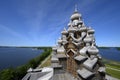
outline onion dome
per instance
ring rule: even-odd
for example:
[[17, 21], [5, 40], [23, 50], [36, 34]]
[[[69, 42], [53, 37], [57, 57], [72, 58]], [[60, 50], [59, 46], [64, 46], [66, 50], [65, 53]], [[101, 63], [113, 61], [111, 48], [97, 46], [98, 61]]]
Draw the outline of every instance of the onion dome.
[[52, 50], [55, 51], [58, 49], [55, 47], [53, 47]]
[[68, 33], [65, 27], [64, 30], [60, 33], [65, 34], [67, 34]]
[[87, 51], [89, 47], [84, 47], [78, 52], [82, 55], [85, 56]]
[[64, 47], [62, 46], [58, 48], [57, 51], [59, 53], [64, 53], [65, 51]]
[[90, 53], [92, 55], [96, 55], [99, 51], [92, 43], [92, 46], [88, 49], [88, 53]]
[[75, 28], [71, 27], [69, 27], [68, 30], [68, 32], [75, 32], [77, 30]]
[[88, 33], [85, 32], [81, 32], [81, 37], [83, 37]]
[[97, 54], [97, 56], [99, 59], [103, 59], [102, 58], [100, 54]]
[[78, 13], [77, 8], [78, 7], [75, 7], [75, 12], [72, 14], [71, 18], [72, 22], [73, 20], [81, 18], [81, 14]]
[[92, 42], [92, 37], [87, 34], [88, 35], [84, 38], [84, 42], [87, 43]]
[[82, 31], [86, 31], [88, 29], [86, 27], [82, 27], [78, 30]]
[[91, 28], [89, 28], [88, 31], [89, 34], [94, 34], [95, 30]]
[[81, 17], [81, 13], [80, 15], [76, 10], [72, 15], [71, 18], [71, 20], [79, 19]]
[[69, 28], [71, 26], [71, 22], [69, 22], [68, 25]]
[[32, 72], [33, 70], [34, 69], [30, 68], [26, 71], [28, 72]]
[[78, 24], [78, 20], [73, 20], [72, 24], [73, 26], [77, 26]]
[[58, 43], [60, 43], [61, 45], [62, 41], [61, 39], [60, 39], [58, 39]]
[[82, 26], [83, 25], [78, 25], [79, 30]]
[[83, 24], [83, 22], [84, 21], [80, 20], [78, 21], [78, 25], [81, 24]]
[[62, 42], [64, 43], [61, 44], [65, 45], [67, 42], [67, 40], [63, 40]]

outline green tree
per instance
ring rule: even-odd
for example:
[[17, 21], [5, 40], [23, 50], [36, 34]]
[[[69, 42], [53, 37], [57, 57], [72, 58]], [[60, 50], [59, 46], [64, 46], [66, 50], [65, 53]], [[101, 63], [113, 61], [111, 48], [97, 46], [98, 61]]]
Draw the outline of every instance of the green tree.
[[37, 64], [35, 59], [31, 59], [33, 60], [30, 60], [28, 64], [29, 64], [30, 67], [35, 68], [37, 67]]
[[10, 68], [8, 69], [6, 69], [0, 72], [0, 80], [14, 80], [14, 69]]

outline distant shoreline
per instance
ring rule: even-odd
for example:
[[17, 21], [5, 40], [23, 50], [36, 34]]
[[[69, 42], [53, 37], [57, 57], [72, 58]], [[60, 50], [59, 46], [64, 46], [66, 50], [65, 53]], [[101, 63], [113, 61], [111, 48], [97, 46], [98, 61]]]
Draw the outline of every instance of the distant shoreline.
[[[31, 48], [40, 49], [53, 47], [51, 46], [0, 46], [0, 48]], [[110, 47], [102, 46], [98, 46], [98, 49], [104, 49], [117, 48], [115, 49], [120, 50], [120, 47]]]
[[51, 46], [0, 46], [0, 48], [35, 48], [40, 49], [47, 48], [51, 48]]

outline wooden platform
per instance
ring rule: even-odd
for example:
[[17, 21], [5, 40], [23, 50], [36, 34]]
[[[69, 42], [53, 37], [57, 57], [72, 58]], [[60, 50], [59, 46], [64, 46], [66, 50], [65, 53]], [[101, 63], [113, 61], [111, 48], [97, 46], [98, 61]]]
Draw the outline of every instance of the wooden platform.
[[53, 76], [53, 80], [77, 80], [77, 79], [73, 77], [73, 76], [68, 73], [59, 73], [61, 74], [56, 74]]

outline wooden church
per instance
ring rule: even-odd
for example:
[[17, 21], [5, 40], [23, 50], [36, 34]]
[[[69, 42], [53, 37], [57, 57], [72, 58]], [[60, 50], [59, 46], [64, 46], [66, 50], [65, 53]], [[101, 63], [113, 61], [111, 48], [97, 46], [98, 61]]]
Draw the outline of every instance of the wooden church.
[[94, 35], [95, 30], [90, 27], [87, 27], [84, 23], [82, 19], [82, 17], [80, 13], [79, 13], [76, 8], [75, 10], [71, 17], [70, 18], [70, 22], [68, 24], [67, 30], [65, 27], [64, 29], [61, 33], [61, 38], [58, 39], [58, 44], [54, 47], [53, 48], [51, 62], [52, 63], [51, 65], [54, 70], [54, 73], [53, 80], [105, 80], [105, 67], [103, 63], [101, 61], [101, 56], [99, 55], [99, 51], [96, 46]]

